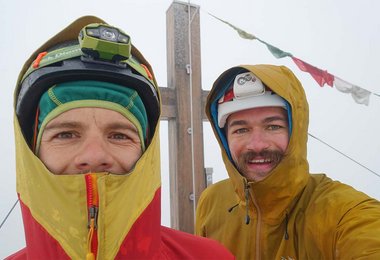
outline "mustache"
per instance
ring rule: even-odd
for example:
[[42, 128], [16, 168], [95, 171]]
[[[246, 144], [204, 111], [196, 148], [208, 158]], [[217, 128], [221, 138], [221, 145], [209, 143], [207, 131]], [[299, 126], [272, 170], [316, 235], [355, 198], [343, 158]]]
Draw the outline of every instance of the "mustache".
[[[249, 169], [251, 162], [257, 159], [261, 161], [263, 158], [266, 164], [270, 163], [271, 167], [270, 168], [276, 167], [285, 156], [285, 152], [280, 150], [276, 150], [264, 149], [260, 151], [254, 151], [250, 150], [243, 153], [239, 156], [235, 162], [235, 165], [238, 171], [244, 176], [248, 178], [247, 176], [250, 176], [250, 169]], [[267, 173], [266, 171], [262, 172], [258, 171], [252, 174], [255, 175], [266, 175]], [[251, 177], [254, 181], [255, 177], [255, 176]]]
[[267, 149], [259, 152], [252, 151], [248, 151], [243, 154], [242, 155], [240, 159], [241, 162], [248, 163], [248, 162], [257, 158], [261, 158], [270, 159], [271, 162], [274, 163], [279, 163], [282, 159], [284, 157], [284, 153], [278, 150], [271, 150]]

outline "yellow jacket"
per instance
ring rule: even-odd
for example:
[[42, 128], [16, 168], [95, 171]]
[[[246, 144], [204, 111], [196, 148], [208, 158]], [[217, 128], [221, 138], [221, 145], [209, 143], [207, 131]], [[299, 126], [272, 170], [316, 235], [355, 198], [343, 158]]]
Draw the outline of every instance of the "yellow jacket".
[[[347, 185], [334, 181], [322, 174], [310, 174], [307, 160], [308, 106], [302, 85], [288, 68], [282, 66], [257, 65], [234, 67], [221, 75], [214, 84], [207, 101], [206, 111], [220, 146], [229, 178], [211, 186], [203, 192], [198, 203], [196, 219], [196, 234], [215, 239], [221, 242], [239, 259], [380, 259], [380, 202], [371, 198]], [[247, 70], [252, 72], [274, 91], [288, 101], [291, 107], [292, 131], [286, 154], [281, 162], [266, 179], [256, 182], [248, 182], [237, 170], [227, 154], [224, 135], [217, 126], [215, 119], [217, 117], [214, 102], [219, 99], [223, 82], [229, 81], [230, 77]]]

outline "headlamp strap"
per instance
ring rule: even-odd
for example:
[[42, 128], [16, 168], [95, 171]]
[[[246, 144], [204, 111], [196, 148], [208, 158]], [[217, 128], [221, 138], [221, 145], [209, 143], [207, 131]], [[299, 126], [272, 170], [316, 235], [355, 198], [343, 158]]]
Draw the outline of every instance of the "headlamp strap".
[[[65, 60], [81, 56], [84, 54], [81, 50], [80, 45], [73, 45], [69, 46], [49, 52], [43, 52], [38, 54], [37, 58], [33, 61], [31, 65], [27, 71], [24, 75], [21, 81], [22, 81], [30, 74], [34, 71], [43, 67]], [[132, 56], [127, 60], [123, 61], [135, 70], [141, 75], [142, 75], [153, 83], [153, 77], [149, 70]]]
[[[55, 50], [50, 52], [40, 53], [24, 75], [22, 79], [22, 81], [31, 73], [35, 70], [49, 65], [58, 62], [76, 57], [80, 56], [83, 54], [81, 50], [79, 45], [74, 45]], [[38, 62], [38, 66], [33, 65]]]

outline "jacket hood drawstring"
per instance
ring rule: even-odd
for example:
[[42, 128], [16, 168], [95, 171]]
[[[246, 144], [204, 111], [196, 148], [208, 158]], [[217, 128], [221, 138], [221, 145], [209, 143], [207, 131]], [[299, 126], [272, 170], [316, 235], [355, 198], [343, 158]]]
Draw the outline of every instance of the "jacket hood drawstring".
[[[245, 223], [247, 226], [250, 222], [249, 209], [249, 189], [250, 187], [247, 181], [244, 180], [244, 191], [245, 195], [246, 211]], [[288, 212], [286, 212], [285, 217], [285, 229], [284, 238], [285, 240], [289, 240], [288, 225], [289, 220], [289, 216]], [[239, 202], [228, 209], [228, 211], [229, 213], [233, 211], [239, 204]]]
[[289, 216], [287, 212], [286, 211], [285, 220], [285, 234], [284, 236], [285, 240], [289, 240], [288, 228], [288, 224]]
[[[250, 217], [248, 212], [249, 210], [249, 206], [248, 202], [249, 196], [249, 185], [250, 184], [246, 183], [244, 185], [245, 192], [246, 208], [246, 214], [245, 223], [248, 225], [250, 222]], [[284, 238], [285, 240], [289, 240], [288, 225], [289, 220], [289, 216], [288, 212], [286, 212], [285, 217], [285, 225]], [[233, 211], [239, 204], [239, 202], [228, 209], [228, 211], [229, 213]]]
[[[246, 212], [245, 223], [247, 226], [250, 222], [249, 209], [249, 185], [245, 180], [244, 182], [244, 190], [245, 194]], [[239, 205], [239, 202], [228, 209], [229, 214], [235, 208]]]
[[249, 209], [249, 185], [245, 180], [244, 185], [245, 194], [246, 210], [246, 215], [245, 222], [247, 226], [250, 222]]
[[239, 203], [236, 204], [228, 209], [228, 212], [232, 212], [233, 209], [239, 205]]

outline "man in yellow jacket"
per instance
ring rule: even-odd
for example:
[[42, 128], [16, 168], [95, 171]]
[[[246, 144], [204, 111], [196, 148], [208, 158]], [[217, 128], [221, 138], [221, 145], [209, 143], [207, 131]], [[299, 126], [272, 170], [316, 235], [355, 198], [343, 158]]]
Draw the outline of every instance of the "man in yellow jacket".
[[215, 82], [207, 100], [206, 111], [222, 151], [222, 156], [230, 178], [209, 186], [202, 194], [198, 203], [196, 219], [196, 234], [218, 240], [224, 245], [239, 259], [380, 259], [380, 202], [349, 186], [332, 180], [323, 174], [310, 174], [307, 159], [308, 105], [302, 85], [291, 71], [283, 66], [261, 65], [245, 65], [231, 68], [224, 72]]
[[41, 46], [26, 62], [20, 74], [15, 91], [15, 114], [16, 160], [17, 188], [24, 224], [26, 247], [7, 259], [217, 259], [233, 259], [233, 255], [217, 242], [161, 226], [159, 126], [161, 100], [158, 86], [149, 63], [131, 42], [130, 37], [118, 28], [109, 25], [97, 17], [87, 16], [78, 19]]

